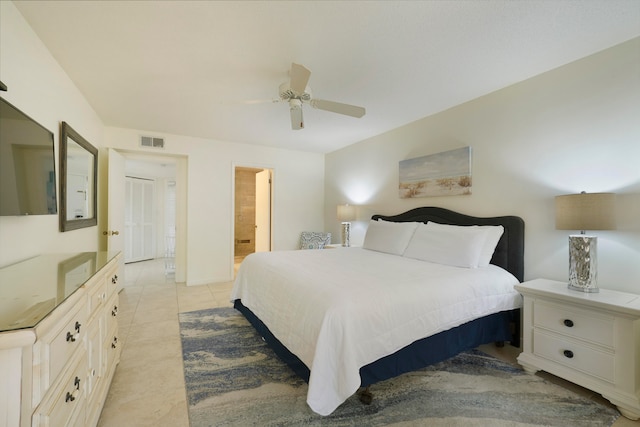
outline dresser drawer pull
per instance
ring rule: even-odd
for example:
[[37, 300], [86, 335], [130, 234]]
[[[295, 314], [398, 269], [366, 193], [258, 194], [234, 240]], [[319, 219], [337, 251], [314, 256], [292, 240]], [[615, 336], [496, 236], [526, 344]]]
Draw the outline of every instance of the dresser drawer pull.
[[116, 304], [113, 309], [111, 314], [112, 314], [113, 317], [116, 317], [118, 312], [118, 308]]
[[72, 402], [76, 399], [76, 395], [79, 393], [80, 387], [80, 380], [77, 376], [76, 378], [75, 376], [74, 385], [75, 388], [73, 392], [68, 392], [66, 393], [65, 402]]
[[112, 284], [116, 284], [118, 280], [118, 276], [116, 275], [115, 274], [112, 278]]
[[564, 325], [568, 327], [572, 327], [574, 326], [574, 322], [573, 321], [569, 319], [565, 319], [563, 323], [564, 323]]
[[570, 359], [574, 357], [574, 353], [570, 350], [564, 350], [563, 352], [564, 356]]
[[81, 325], [77, 320], [75, 324], [75, 329], [77, 332], [78, 335], [80, 332]]
[[66, 339], [67, 342], [75, 342], [76, 340], [76, 335], [72, 334], [71, 332], [67, 332]]
[[113, 349], [117, 348], [117, 346], [118, 338], [114, 336], [113, 341], [111, 345], [111, 346]]

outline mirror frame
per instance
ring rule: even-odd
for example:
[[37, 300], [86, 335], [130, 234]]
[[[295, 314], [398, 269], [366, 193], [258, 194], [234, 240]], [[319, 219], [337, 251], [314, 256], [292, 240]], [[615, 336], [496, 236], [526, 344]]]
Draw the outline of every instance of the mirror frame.
[[[98, 150], [66, 123], [62, 122], [61, 128], [60, 149], [60, 206], [59, 213], [60, 231], [64, 232], [97, 225], [97, 178], [98, 156]], [[93, 216], [89, 218], [69, 220], [67, 220], [67, 192], [66, 188], [67, 184], [67, 165], [68, 139], [71, 139], [87, 151], [93, 156], [93, 183], [93, 196], [90, 202], [93, 208]]]

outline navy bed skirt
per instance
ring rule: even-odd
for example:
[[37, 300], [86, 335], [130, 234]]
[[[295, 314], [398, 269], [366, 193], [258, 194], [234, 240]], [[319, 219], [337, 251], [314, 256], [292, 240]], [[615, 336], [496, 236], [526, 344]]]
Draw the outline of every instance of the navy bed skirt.
[[[361, 386], [365, 387], [375, 383], [443, 361], [463, 351], [472, 349], [480, 345], [495, 342], [511, 341], [512, 345], [519, 347], [520, 309], [497, 313], [477, 319], [451, 329], [417, 341], [405, 347], [390, 355], [375, 361], [365, 366], [360, 369]], [[309, 368], [296, 356], [287, 349], [269, 330], [259, 318], [238, 299], [234, 303], [234, 308], [241, 312], [280, 358], [286, 363], [303, 379], [308, 382], [310, 374]]]

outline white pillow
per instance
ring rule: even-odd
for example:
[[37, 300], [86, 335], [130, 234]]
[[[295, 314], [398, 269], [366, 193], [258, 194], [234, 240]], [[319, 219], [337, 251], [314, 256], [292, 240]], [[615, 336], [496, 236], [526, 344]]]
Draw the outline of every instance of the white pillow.
[[488, 230], [477, 227], [457, 226], [429, 222], [419, 225], [402, 256], [436, 263], [469, 268], [478, 268], [480, 257], [487, 236]]
[[473, 226], [482, 229], [487, 230], [487, 235], [480, 256], [478, 264], [479, 267], [485, 267], [489, 265], [494, 252], [497, 245], [501, 237], [504, 232], [504, 228], [501, 224], [497, 226]]
[[416, 222], [390, 222], [381, 220], [377, 221], [371, 220], [366, 232], [362, 248], [376, 251], [399, 255], [403, 254], [410, 240], [418, 225]]

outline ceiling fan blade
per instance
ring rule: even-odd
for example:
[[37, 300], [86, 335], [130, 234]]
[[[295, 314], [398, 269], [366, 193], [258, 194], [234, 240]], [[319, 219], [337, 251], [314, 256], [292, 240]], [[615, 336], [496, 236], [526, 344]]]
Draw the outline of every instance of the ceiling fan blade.
[[312, 107], [319, 109], [359, 118], [365, 115], [366, 111], [365, 108], [357, 106], [346, 104], [330, 101], [318, 99], [313, 99], [309, 101], [309, 102]]
[[246, 105], [266, 104], [267, 103], [277, 103], [281, 101], [280, 99], [254, 99], [250, 100], [246, 100], [241, 102], [241, 104]]
[[290, 104], [290, 110], [291, 122], [292, 130], [300, 130], [304, 128], [303, 116], [302, 107], [301, 103], [297, 104]]
[[303, 94], [304, 92], [310, 77], [311, 71], [306, 68], [300, 64], [292, 63], [290, 74], [290, 88], [299, 95]]

